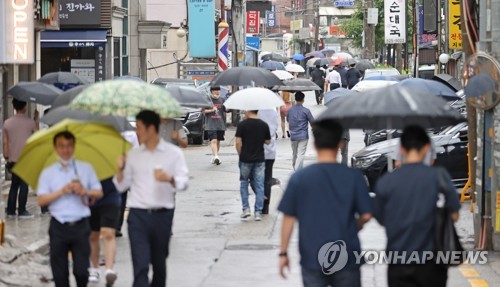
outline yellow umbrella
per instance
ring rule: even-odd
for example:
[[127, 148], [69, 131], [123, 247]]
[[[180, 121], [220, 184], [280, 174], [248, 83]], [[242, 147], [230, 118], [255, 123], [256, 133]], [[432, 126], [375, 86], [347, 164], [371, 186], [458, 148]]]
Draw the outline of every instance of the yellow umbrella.
[[57, 157], [53, 145], [53, 137], [58, 133], [62, 131], [69, 131], [76, 137], [75, 155], [76, 159], [90, 163], [96, 172], [100, 180], [108, 178], [114, 175], [117, 171], [117, 161], [118, 157], [130, 149], [131, 145], [111, 126], [103, 123], [92, 123], [66, 119], [48, 129], [38, 131], [29, 138], [17, 162], [14, 167], [13, 172], [35, 189], [37, 188], [39, 176], [44, 169], [57, 161]]

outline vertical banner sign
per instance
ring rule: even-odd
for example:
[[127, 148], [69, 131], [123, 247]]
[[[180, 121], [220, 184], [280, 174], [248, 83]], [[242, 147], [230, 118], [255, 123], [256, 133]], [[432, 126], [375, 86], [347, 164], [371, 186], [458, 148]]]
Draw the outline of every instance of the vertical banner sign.
[[212, 58], [216, 56], [215, 33], [215, 4], [214, 0], [188, 0], [188, 13], [189, 21], [188, 25], [189, 29], [189, 56], [195, 58]]
[[462, 45], [461, 16], [461, 0], [449, 0], [448, 26], [449, 24], [449, 49], [462, 49]]
[[8, 0], [10, 1], [0, 0], [0, 64], [30, 64], [34, 63], [35, 44], [34, 39], [34, 5], [33, 0]]
[[405, 0], [384, 0], [384, 8], [385, 30], [385, 44], [391, 44], [406, 43], [406, 9]]
[[272, 11], [266, 11], [266, 21], [267, 27], [272, 28], [276, 26], [276, 21], [275, 6], [273, 5]]
[[247, 11], [246, 24], [246, 33], [249, 34], [258, 34], [259, 32], [259, 25], [260, 27], [259, 20], [259, 11]]

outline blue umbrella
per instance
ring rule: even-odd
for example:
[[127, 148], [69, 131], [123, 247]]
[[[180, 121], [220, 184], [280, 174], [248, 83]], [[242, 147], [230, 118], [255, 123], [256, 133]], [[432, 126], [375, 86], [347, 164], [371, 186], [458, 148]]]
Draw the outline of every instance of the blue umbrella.
[[337, 88], [337, 89], [330, 91], [324, 94], [324, 101], [325, 105], [330, 106], [334, 102], [336, 102], [332, 100], [339, 98], [357, 93], [359, 93], [358, 92], [354, 90], [350, 90], [345, 88]]
[[460, 100], [461, 98], [450, 88], [444, 84], [436, 81], [423, 79], [419, 78], [412, 78], [401, 81], [398, 85], [403, 86], [411, 90], [418, 90], [425, 93], [430, 94], [441, 97], [445, 100], [448, 101]]
[[373, 76], [371, 77], [366, 78], [363, 80], [374, 80], [391, 81], [398, 81], [399, 83], [399, 79], [395, 78], [396, 77], [386, 76]]
[[292, 57], [294, 60], [301, 61], [305, 59], [305, 57], [301, 54], [294, 54]]
[[490, 76], [481, 72], [480, 74], [474, 76], [469, 79], [464, 91], [466, 98], [472, 98], [480, 96], [495, 91], [495, 80]]
[[274, 61], [268, 60], [270, 61], [265, 61], [261, 64], [261, 68], [262, 68], [273, 71], [276, 70], [286, 70], [284, 64], [276, 61]]

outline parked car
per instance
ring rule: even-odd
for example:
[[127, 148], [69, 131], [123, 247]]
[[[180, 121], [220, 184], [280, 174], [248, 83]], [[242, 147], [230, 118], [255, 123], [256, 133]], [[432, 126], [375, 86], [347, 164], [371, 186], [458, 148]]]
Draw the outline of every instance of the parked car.
[[397, 69], [393, 68], [377, 68], [375, 69], [366, 69], [364, 73], [364, 77], [362, 78], [366, 79], [370, 77], [381, 76], [385, 76], [389, 77], [394, 76], [400, 76], [400, 72]]
[[[457, 125], [448, 127], [436, 135], [430, 135], [435, 145], [437, 157], [434, 166], [441, 166], [447, 169], [456, 187], [460, 187], [464, 185], [468, 178], [468, 169], [467, 146], [468, 142], [467, 133], [467, 123], [461, 123]], [[400, 143], [398, 138], [377, 143], [366, 147], [354, 154], [351, 159], [351, 163], [352, 167], [359, 169], [364, 175], [370, 187], [373, 189], [378, 178], [387, 172], [387, 157], [392, 154]]]

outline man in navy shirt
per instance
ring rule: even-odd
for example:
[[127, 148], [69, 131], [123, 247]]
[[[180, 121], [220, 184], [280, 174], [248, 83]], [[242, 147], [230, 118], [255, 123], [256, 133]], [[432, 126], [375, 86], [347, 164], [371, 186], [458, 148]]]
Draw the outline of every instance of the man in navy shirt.
[[292, 157], [292, 165], [295, 171], [303, 167], [303, 163], [307, 147], [309, 136], [308, 132], [309, 130], [309, 123], [313, 123], [314, 119], [309, 109], [303, 107], [305, 95], [301, 92], [297, 92], [295, 95], [296, 104], [288, 110], [286, 118], [289, 123], [289, 127], [291, 135]]
[[[393, 262], [388, 269], [388, 282], [390, 287], [395, 286], [446, 286], [447, 276], [447, 268], [428, 261], [424, 264], [401, 264], [410, 258], [412, 252], [417, 252], [420, 259], [424, 257], [423, 251], [433, 251], [434, 226], [436, 215], [436, 204], [441, 190], [438, 169], [425, 165], [424, 160], [430, 149], [430, 140], [425, 130], [417, 126], [408, 126], [403, 132], [401, 139], [401, 152], [404, 159], [404, 164], [393, 172], [385, 175], [377, 182], [376, 191], [375, 217], [381, 224], [385, 226], [388, 240], [386, 250], [401, 254], [406, 251], [407, 258], [401, 258], [402, 262]], [[452, 220], [458, 220], [458, 213], [460, 206], [455, 190], [448, 174], [443, 169], [442, 173], [449, 184], [446, 190], [447, 206], [452, 212]]]
[[[360, 172], [337, 162], [337, 155], [342, 133], [342, 128], [337, 122], [329, 120], [312, 125], [318, 159], [318, 163], [309, 166], [296, 172], [291, 178], [278, 208], [284, 215], [282, 226], [280, 262], [280, 275], [286, 279], [284, 269], [289, 267], [289, 261], [287, 253], [288, 246], [295, 222], [299, 222], [299, 248], [301, 256], [302, 275], [304, 286], [343, 286], [356, 287], [360, 286], [360, 272], [353, 252], [360, 252], [360, 243], [357, 235], [359, 230], [371, 217], [371, 202], [366, 184]], [[331, 249], [324, 253], [322, 247], [339, 242], [343, 242], [344, 261], [339, 258], [338, 262], [343, 264], [338, 271], [332, 269]], [[320, 257], [324, 259], [323, 264], [318, 263]]]

